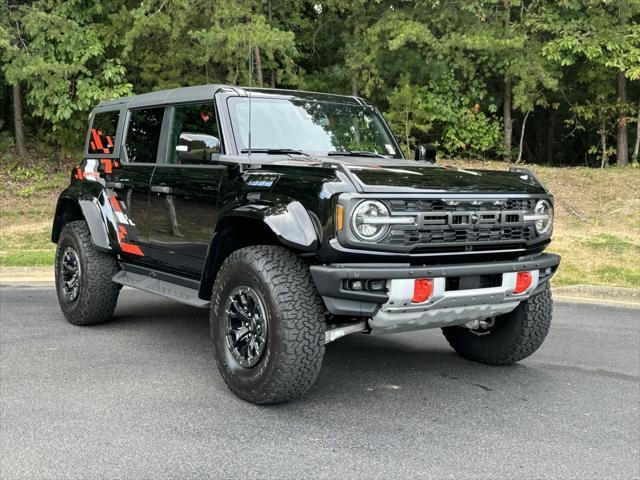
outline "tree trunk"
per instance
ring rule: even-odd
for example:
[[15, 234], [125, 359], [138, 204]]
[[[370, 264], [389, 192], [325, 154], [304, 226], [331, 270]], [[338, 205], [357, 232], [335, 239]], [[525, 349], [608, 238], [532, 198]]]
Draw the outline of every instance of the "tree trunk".
[[511, 114], [511, 78], [505, 78], [504, 83], [504, 102], [503, 107], [504, 137], [504, 141], [505, 159], [510, 162], [511, 159], [512, 135], [513, 128]]
[[359, 96], [359, 93], [358, 88], [356, 74], [352, 75], [352, 86], [351, 84], [352, 90], [352, 96], [356, 96], [355, 97]]
[[619, 71], [616, 77], [618, 100], [620, 107], [617, 129], [617, 164], [620, 166], [628, 166], [629, 162], [628, 149], [628, 129], [626, 121], [626, 111], [625, 107], [626, 99], [626, 80], [624, 71]]
[[254, 46], [255, 65], [256, 69], [257, 83], [259, 87], [263, 87], [263, 79], [262, 66], [260, 50], [258, 46]]
[[609, 160], [607, 151], [606, 136], [606, 125], [604, 119], [601, 124], [600, 133], [601, 155], [601, 168], [605, 168], [609, 164]]
[[516, 163], [521, 163], [522, 157], [523, 147], [523, 143], [525, 132], [526, 124], [528, 117], [530, 113], [530, 110], [528, 110], [525, 115], [523, 120], [520, 139], [519, 142], [519, 148], [518, 157]]
[[632, 159], [632, 163], [634, 166], [638, 166], [638, 159], [640, 147], [640, 101], [638, 104], [638, 110], [636, 122], [636, 136], [633, 153]]
[[[270, 84], [271, 88], [276, 88], [277, 76], [276, 69], [272, 68], [270, 72]], [[271, 0], [268, 0], [267, 3], [268, 17], [268, 21], [271, 26], [272, 24], [272, 15], [273, 17], [272, 8], [272, 4]]]
[[[505, 160], [510, 161], [511, 159], [512, 135], [513, 126], [511, 113], [512, 109], [512, 84], [510, 76], [506, 73], [504, 80], [503, 116], [504, 130], [504, 140]], [[510, 15], [511, 7], [510, 0], [503, 0], [504, 16], [504, 31], [505, 37], [507, 37], [510, 29]]]
[[556, 114], [555, 110], [551, 110], [547, 131], [546, 150], [546, 162], [549, 166], [553, 164], [554, 154], [554, 142], [555, 132]]
[[24, 126], [22, 112], [22, 91], [19, 83], [13, 84], [13, 98], [14, 120], [15, 137], [18, 154], [18, 156], [22, 158], [26, 157], [27, 153], [24, 131]]

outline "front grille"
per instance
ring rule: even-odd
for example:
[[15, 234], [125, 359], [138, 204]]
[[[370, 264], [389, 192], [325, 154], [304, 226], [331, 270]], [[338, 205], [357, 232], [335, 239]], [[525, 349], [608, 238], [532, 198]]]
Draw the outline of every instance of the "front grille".
[[452, 246], [465, 244], [467, 250], [482, 250], [481, 244], [525, 243], [535, 238], [535, 229], [533, 225], [524, 224], [523, 214], [534, 210], [536, 199], [472, 200], [439, 200], [423, 199], [409, 200], [392, 199], [386, 201], [393, 214], [411, 214], [420, 213], [418, 225], [394, 225], [387, 236], [379, 242], [384, 245], [414, 248], [431, 248], [448, 245]]
[[485, 209], [490, 206], [495, 202], [501, 202], [496, 208], [506, 210], [533, 210], [536, 203], [536, 199], [524, 199], [488, 200], [479, 205], [473, 205], [471, 201], [464, 202], [460, 202], [456, 205], [448, 205], [444, 200], [434, 199], [419, 199], [413, 200], [409, 199], [405, 200], [401, 199], [393, 199], [385, 201], [393, 213], [410, 213], [436, 211], [453, 211], [460, 210]]

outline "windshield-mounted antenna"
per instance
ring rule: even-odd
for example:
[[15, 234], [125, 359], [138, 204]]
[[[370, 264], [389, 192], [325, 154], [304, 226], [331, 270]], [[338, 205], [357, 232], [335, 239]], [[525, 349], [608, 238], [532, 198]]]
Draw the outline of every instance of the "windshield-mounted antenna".
[[[248, 99], [248, 115], [249, 119], [248, 138], [248, 156], [249, 164], [252, 164], [251, 160], [252, 138], [252, 127], [251, 104], [251, 91], [247, 89]], [[249, 88], [253, 87], [252, 86], [253, 66], [253, 52], [252, 43], [251, 28], [249, 31]]]

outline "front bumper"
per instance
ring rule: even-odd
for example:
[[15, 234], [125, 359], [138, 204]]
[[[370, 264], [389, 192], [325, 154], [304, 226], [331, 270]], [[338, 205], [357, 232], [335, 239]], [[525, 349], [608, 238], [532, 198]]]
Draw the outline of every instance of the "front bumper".
[[[559, 256], [551, 254], [542, 254], [532, 257], [524, 257], [517, 260], [434, 266], [417, 266], [393, 264], [336, 264], [311, 266], [311, 274], [328, 310], [334, 315], [369, 318], [369, 325], [373, 333], [386, 333], [461, 324], [510, 312], [518, 306], [520, 302], [539, 292], [556, 271], [560, 260]], [[464, 278], [500, 274], [500, 283], [487, 288], [452, 289], [447, 287], [447, 278], [457, 277]], [[433, 278], [434, 292], [430, 299], [423, 303], [412, 303], [413, 282], [417, 278]], [[360, 280], [365, 284], [367, 280], [386, 280], [386, 291], [355, 291], [348, 288], [349, 280]], [[518, 271], [531, 271], [533, 279], [531, 286], [522, 294], [513, 294], [516, 276]]]

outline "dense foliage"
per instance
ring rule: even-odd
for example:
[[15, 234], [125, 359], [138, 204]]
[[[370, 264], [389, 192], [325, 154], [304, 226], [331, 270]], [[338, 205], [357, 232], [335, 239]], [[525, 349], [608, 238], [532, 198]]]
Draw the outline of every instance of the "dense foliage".
[[69, 148], [80, 145], [88, 111], [101, 100], [164, 88], [218, 82], [347, 93], [366, 96], [382, 110], [406, 152], [420, 143], [436, 143], [446, 154], [552, 164], [604, 166], [610, 162], [624, 164], [637, 159], [640, 104], [640, 0], [241, 0], [36, 0], [32, 1], [6, 0], [0, 8], [0, 51], [2, 78], [0, 82], [2, 143], [20, 139], [20, 117], [13, 114], [23, 104], [27, 147], [43, 141]]

